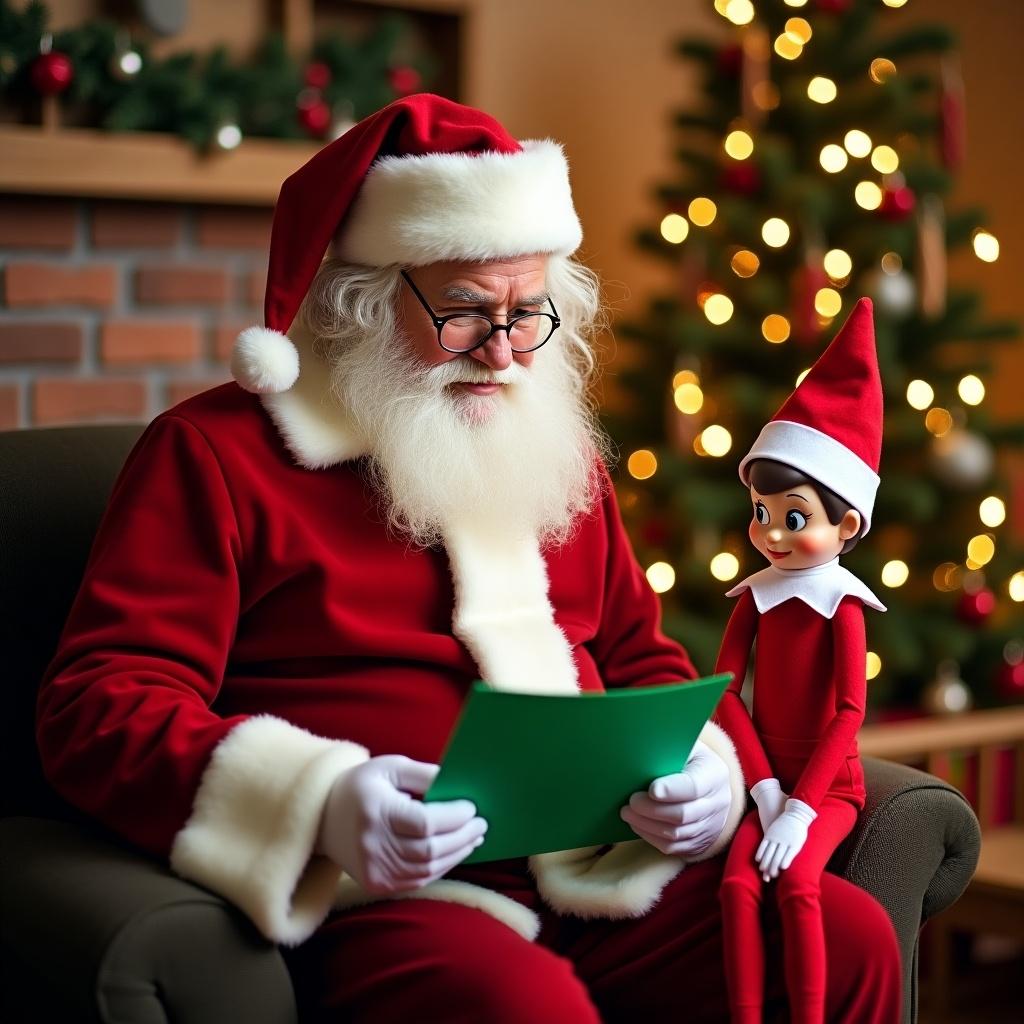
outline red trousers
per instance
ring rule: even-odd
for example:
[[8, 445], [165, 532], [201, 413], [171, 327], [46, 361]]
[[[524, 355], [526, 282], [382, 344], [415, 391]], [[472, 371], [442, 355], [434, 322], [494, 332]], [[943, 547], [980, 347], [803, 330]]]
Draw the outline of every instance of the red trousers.
[[822, 894], [825, 866], [834, 851], [856, 822], [857, 809], [847, 801], [826, 795], [810, 828], [806, 843], [789, 868], [781, 872], [775, 881], [764, 883], [754, 858], [763, 834], [757, 810], [750, 811], [740, 825], [729, 850], [720, 890], [723, 918], [726, 975], [733, 1024], [762, 1024], [766, 968], [765, 946], [778, 946], [778, 936], [762, 937], [762, 904], [766, 890], [773, 889], [781, 920], [784, 973], [793, 1024], [821, 1024], [825, 1019], [829, 959], [823, 917]]
[[[303, 946], [282, 950], [292, 974], [302, 1022], [450, 1022], [454, 1024], [592, 1024], [599, 1022], [726, 1022], [728, 1017], [718, 896], [723, 857], [687, 867], [665, 890], [659, 903], [643, 918], [623, 921], [591, 921], [557, 916], [539, 901], [523, 861], [500, 862], [502, 892], [540, 912], [544, 927], [533, 944], [479, 909], [429, 900], [385, 901], [335, 914]], [[821, 907], [828, 958], [826, 1001], [829, 1021], [844, 1024], [899, 1024], [902, 1008], [900, 956], [890, 919], [870, 895], [834, 875], [821, 878]], [[787, 1019], [784, 987], [777, 969], [768, 987], [767, 1013], [772, 1021]], [[766, 906], [767, 934], [778, 948], [779, 923]]]

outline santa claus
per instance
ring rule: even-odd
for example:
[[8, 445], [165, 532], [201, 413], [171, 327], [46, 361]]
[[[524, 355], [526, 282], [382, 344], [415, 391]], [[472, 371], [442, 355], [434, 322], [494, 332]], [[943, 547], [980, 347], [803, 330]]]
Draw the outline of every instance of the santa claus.
[[[117, 481], [72, 612], [40, 693], [38, 737], [47, 774], [59, 791], [130, 840], [239, 906], [286, 954], [304, 1016], [380, 1020], [592, 1021], [622, 1017], [719, 1019], [726, 1011], [716, 895], [719, 859], [745, 809], [738, 758], [726, 733], [709, 723], [683, 771], [654, 781], [621, 812], [639, 837], [629, 843], [460, 867], [487, 827], [469, 801], [421, 802], [470, 684], [478, 677], [501, 689], [564, 693], [673, 682], [696, 675], [685, 653], [659, 631], [657, 602], [631, 554], [604, 467], [605, 444], [587, 397], [599, 295], [593, 275], [571, 257], [582, 239], [561, 147], [550, 141], [519, 142], [481, 112], [433, 96], [411, 96], [376, 113], [333, 142], [284, 183], [275, 213], [263, 326], [242, 332], [231, 364], [237, 380], [173, 407], [148, 426]], [[834, 877], [821, 890], [827, 941], [844, 947], [828, 977], [834, 1020], [887, 1023], [900, 1005], [899, 959], [887, 916], [867, 895]]]

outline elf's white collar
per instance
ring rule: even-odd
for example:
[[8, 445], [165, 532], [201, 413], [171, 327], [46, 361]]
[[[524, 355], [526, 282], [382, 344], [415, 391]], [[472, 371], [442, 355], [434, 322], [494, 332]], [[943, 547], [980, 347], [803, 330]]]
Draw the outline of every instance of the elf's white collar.
[[771, 565], [747, 578], [727, 592], [727, 597], [737, 596], [748, 588], [752, 593], [758, 612], [762, 614], [792, 598], [798, 598], [825, 618], [832, 618], [844, 596], [851, 595], [857, 597], [865, 604], [879, 611], [887, 610], [866, 585], [855, 576], [840, 565], [838, 556], [831, 561], [811, 568], [788, 570]]

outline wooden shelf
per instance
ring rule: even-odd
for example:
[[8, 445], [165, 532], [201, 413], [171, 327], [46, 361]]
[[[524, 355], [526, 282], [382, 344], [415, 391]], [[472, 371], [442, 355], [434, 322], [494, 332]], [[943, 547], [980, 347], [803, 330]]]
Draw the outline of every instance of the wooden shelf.
[[88, 129], [62, 128], [51, 130], [30, 126], [0, 125], [0, 192], [273, 206], [283, 180], [322, 147], [316, 144], [259, 139], [245, 140], [235, 151], [199, 154], [190, 144], [174, 136], [154, 133], [117, 134]]

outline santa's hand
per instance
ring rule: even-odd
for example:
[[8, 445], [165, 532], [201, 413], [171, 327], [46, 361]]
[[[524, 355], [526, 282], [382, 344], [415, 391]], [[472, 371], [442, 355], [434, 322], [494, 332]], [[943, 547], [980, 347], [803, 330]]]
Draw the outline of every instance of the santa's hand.
[[401, 755], [376, 756], [342, 774], [334, 784], [326, 802], [315, 850], [332, 859], [369, 893], [385, 895], [419, 888], [437, 879], [456, 866], [481, 843], [488, 823], [476, 815], [475, 805], [467, 800], [424, 803], [408, 795], [426, 793], [440, 766], [416, 761]]
[[628, 805], [619, 810], [621, 818], [628, 823], [637, 835], [667, 855], [696, 856], [708, 850], [720, 836], [728, 815], [732, 800], [727, 764], [709, 747], [698, 739], [683, 771], [655, 779], [645, 792], [633, 793]]
[[787, 870], [806, 842], [809, 827], [818, 815], [807, 804], [799, 800], [791, 798], [786, 801], [785, 810], [772, 824], [765, 834], [755, 854], [755, 859], [765, 881], [776, 878], [781, 870]]
[[754, 784], [750, 789], [750, 793], [757, 807], [763, 834], [766, 834], [772, 823], [783, 813], [788, 796], [781, 788], [779, 780], [775, 778], [765, 778]]

